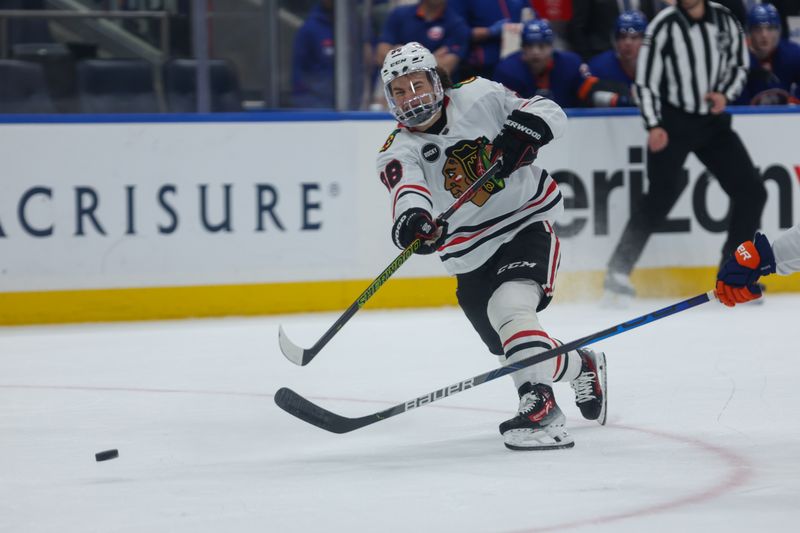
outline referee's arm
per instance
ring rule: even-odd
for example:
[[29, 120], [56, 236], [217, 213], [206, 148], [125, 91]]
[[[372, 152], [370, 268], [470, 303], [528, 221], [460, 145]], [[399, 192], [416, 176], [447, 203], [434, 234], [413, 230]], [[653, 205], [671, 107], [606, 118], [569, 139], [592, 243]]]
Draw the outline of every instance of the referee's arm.
[[725, 74], [717, 85], [716, 90], [724, 95], [728, 102], [732, 102], [739, 97], [747, 81], [750, 58], [742, 27], [732, 15], [728, 14], [724, 23], [728, 33], [731, 38], [727, 50], [722, 51], [725, 57], [729, 58]]
[[665, 24], [651, 24], [647, 29], [637, 60], [635, 86], [639, 99], [641, 113], [645, 122], [645, 126], [648, 130], [661, 125], [660, 88], [664, 71], [664, 64], [663, 49], [669, 37], [668, 31], [669, 25]]

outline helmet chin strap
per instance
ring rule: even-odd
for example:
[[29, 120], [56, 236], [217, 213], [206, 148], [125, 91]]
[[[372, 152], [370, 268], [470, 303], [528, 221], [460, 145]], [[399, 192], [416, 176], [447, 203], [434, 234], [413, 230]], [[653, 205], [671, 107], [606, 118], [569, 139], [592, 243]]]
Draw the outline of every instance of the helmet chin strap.
[[432, 117], [425, 121], [413, 127], [413, 128], [422, 130], [426, 129], [433, 124], [440, 118], [443, 108], [441, 108], [435, 113], [434, 113]]

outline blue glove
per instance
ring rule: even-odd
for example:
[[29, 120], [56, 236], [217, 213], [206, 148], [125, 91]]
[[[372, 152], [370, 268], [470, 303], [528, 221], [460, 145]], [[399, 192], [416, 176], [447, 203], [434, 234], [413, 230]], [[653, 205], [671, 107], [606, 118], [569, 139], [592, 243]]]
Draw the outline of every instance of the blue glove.
[[509, 22], [509, 18], [505, 18], [497, 21], [487, 28], [491, 38], [495, 38], [499, 37], [503, 29], [504, 24]]
[[753, 285], [757, 282], [760, 276], [776, 273], [776, 264], [772, 248], [766, 236], [757, 231], [753, 241], [745, 241], [737, 248], [732, 257], [725, 261], [718, 273], [717, 279], [728, 285], [735, 287], [741, 287]]
[[753, 240], [744, 242], [737, 248], [732, 257], [725, 261], [717, 274], [716, 294], [719, 300], [727, 306], [732, 307], [738, 303], [742, 303], [761, 297], [762, 293], [761, 287], [757, 283], [760, 276], [776, 272], [776, 264], [772, 248], [766, 236], [757, 232]]

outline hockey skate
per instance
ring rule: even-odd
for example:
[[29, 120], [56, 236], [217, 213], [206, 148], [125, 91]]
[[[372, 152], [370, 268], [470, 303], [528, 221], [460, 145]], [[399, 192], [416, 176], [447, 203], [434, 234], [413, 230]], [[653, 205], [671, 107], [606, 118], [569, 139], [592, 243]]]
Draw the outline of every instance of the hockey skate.
[[512, 450], [524, 451], [531, 450], [548, 450], [574, 447], [574, 441], [565, 429], [565, 417], [556, 403], [552, 388], [545, 384], [526, 384], [520, 390], [521, 394], [519, 412], [515, 417], [500, 424], [499, 429], [504, 438], [505, 446]]
[[604, 295], [601, 303], [604, 307], [611, 308], [628, 308], [636, 293], [628, 275], [618, 272], [608, 271], [604, 281]]
[[595, 420], [603, 426], [606, 422], [607, 399], [606, 358], [604, 352], [595, 352], [590, 349], [584, 348], [578, 350], [582, 360], [581, 372], [577, 378], [570, 383], [576, 395], [576, 403], [584, 418], [591, 420]]

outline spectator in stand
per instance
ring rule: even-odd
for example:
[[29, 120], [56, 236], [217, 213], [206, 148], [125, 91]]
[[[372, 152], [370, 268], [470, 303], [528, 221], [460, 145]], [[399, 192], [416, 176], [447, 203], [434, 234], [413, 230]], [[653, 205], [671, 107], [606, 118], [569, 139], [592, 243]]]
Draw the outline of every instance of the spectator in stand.
[[780, 18], [778, 11], [771, 3], [753, 5], [748, 14], [748, 41], [750, 53], [750, 64], [747, 83], [741, 95], [735, 103], [742, 105], [780, 105], [790, 103], [800, 103], [800, 46], [787, 40], [781, 39]]
[[590, 73], [598, 81], [593, 85], [594, 93], [594, 101], [590, 103], [595, 106], [606, 107], [636, 106], [632, 90], [635, 79], [637, 59], [647, 25], [647, 19], [641, 11], [624, 11], [617, 19], [615, 30], [615, 47], [592, 58], [588, 63]]
[[464, 19], [470, 28], [470, 48], [467, 62], [462, 66], [461, 71], [463, 77], [479, 76], [489, 79], [500, 59], [503, 31], [506, 24], [521, 24], [523, 9], [528, 8], [536, 19], [535, 13], [528, 0], [451, 0], [451, 5]]
[[416, 5], [400, 6], [392, 10], [384, 24], [382, 32], [378, 42], [376, 54], [376, 64], [381, 65], [386, 55], [390, 50], [411, 42], [418, 42], [433, 53], [438, 63], [447, 73], [452, 75], [462, 59], [466, 57], [469, 42], [470, 30], [463, 18], [448, 4], [447, 0], [422, 0]]
[[572, 52], [553, 49], [554, 34], [548, 22], [543, 19], [529, 22], [524, 26], [522, 33], [522, 50], [509, 56], [498, 64], [493, 79], [501, 83], [524, 98], [530, 98], [536, 94], [552, 99], [562, 107], [574, 107], [579, 105], [578, 93], [586, 78], [580, 57]]
[[[317, 108], [332, 109], [336, 106], [335, 93], [335, 54], [334, 31], [334, 0], [321, 0], [311, 11], [295, 35], [292, 62], [292, 106], [299, 108]], [[362, 53], [352, 53], [352, 76], [345, 102], [348, 109], [356, 109], [363, 105], [361, 101], [366, 89], [366, 73], [373, 56], [372, 42], [364, 41]]]
[[[779, 14], [781, 31], [784, 38], [788, 38], [789, 32], [787, 16], [800, 16], [800, 0], [772, 0], [772, 3], [776, 8]], [[716, 0], [716, 2], [728, 8], [744, 28], [748, 22], [748, 13], [751, 8], [757, 5], [767, 3], [760, 0]]]
[[[782, 38], [786, 39], [790, 39], [791, 35], [788, 25], [787, 17], [800, 17], [800, 0], [772, 0], [772, 3], [776, 8], [779, 14], [781, 22], [781, 30]], [[798, 39], [794, 39], [796, 43]]]
[[573, 0], [573, 16], [568, 28], [569, 41], [572, 50], [586, 60], [613, 48], [613, 37], [616, 20], [623, 11], [640, 10], [648, 20], [652, 20], [656, 13], [667, 4], [661, 0]]
[[334, 52], [333, 29], [333, 0], [322, 0], [312, 10], [295, 35], [293, 53], [292, 85], [293, 89], [292, 102], [295, 107], [306, 108], [334, 108]]

